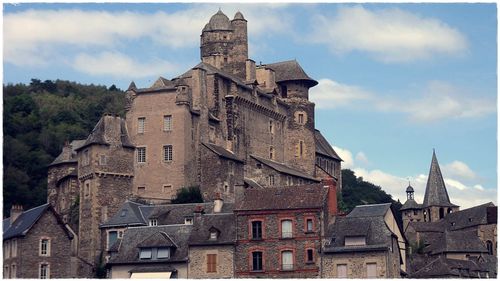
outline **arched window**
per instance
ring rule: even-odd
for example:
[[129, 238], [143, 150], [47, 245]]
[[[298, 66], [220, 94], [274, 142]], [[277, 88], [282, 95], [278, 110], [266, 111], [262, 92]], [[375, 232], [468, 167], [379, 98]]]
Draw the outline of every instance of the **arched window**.
[[439, 210], [439, 217], [441, 220], [444, 216], [444, 208], [441, 207]]
[[452, 209], [450, 208], [448, 208], [447, 212], [448, 214], [452, 213]]
[[492, 241], [488, 240], [486, 243], [488, 252], [489, 255], [493, 255], [493, 245]]

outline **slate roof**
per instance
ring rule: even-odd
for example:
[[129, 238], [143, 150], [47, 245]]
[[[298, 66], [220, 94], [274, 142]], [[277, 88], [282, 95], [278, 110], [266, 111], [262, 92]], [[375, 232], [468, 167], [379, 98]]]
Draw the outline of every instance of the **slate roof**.
[[295, 176], [310, 180], [317, 182], [319, 182], [319, 180], [303, 172], [296, 169], [290, 167], [282, 163], [280, 163], [267, 159], [262, 158], [254, 155], [249, 155], [253, 158], [271, 168], [281, 173], [285, 173], [286, 174]]
[[300, 80], [306, 82], [311, 88], [319, 83], [307, 75], [300, 65], [296, 60], [290, 60], [288, 61], [284, 61], [275, 63], [267, 64], [264, 66], [270, 68], [275, 71], [276, 82], [295, 81]]
[[[123, 239], [119, 251], [110, 258], [109, 264], [146, 264], [182, 262], [186, 262], [188, 259], [188, 240], [192, 229], [192, 225], [169, 225], [167, 226], [155, 226], [129, 227], [124, 233]], [[149, 237], [156, 233], [160, 233], [161, 232], [165, 232], [168, 236], [177, 246], [171, 253], [170, 259], [152, 260], [153, 259], [141, 260], [139, 258], [139, 254], [140, 250], [139, 246], [141, 242], [143, 242], [145, 237]]]
[[[103, 115], [87, 138], [84, 144], [75, 150], [80, 150], [90, 145], [95, 144], [110, 145], [112, 140], [107, 140], [105, 134], [107, 126], [112, 126], [111, 122], [116, 122], [116, 121], [120, 122], [120, 136], [111, 136], [118, 138], [114, 141], [118, 141], [123, 147], [136, 148], [131, 141], [130, 141], [126, 127], [125, 120], [122, 118], [115, 116]], [[120, 120], [115, 120], [116, 117]]]
[[417, 203], [414, 199], [407, 199], [407, 200], [402, 206], [400, 209], [401, 211], [406, 210], [421, 209], [422, 207], [422, 205]]
[[120, 210], [106, 222], [100, 226], [102, 227], [123, 226], [134, 226], [147, 225], [148, 223], [147, 219], [154, 206], [143, 205], [138, 203], [127, 200], [123, 204]]
[[260, 210], [282, 210], [297, 209], [320, 208], [324, 205], [324, 201], [328, 190], [321, 184], [312, 184], [309, 185], [281, 187], [258, 189], [246, 189], [244, 192], [244, 199], [237, 203], [236, 202], [235, 211]]
[[263, 188], [262, 186], [252, 179], [248, 178], [244, 178], [244, 183], [250, 187], [253, 188]]
[[55, 215], [58, 222], [71, 240], [73, 235], [66, 227], [62, 220], [57, 214], [48, 202], [46, 204], [30, 209], [21, 213], [13, 223], [9, 227], [5, 228], [6, 224], [7, 224], [6, 220], [10, 220], [10, 218], [4, 219], [3, 224], [3, 240], [26, 235], [32, 227], [41, 217], [45, 212], [49, 210]]
[[[328, 230], [327, 235], [330, 239], [330, 243], [324, 248], [324, 253], [360, 252], [377, 251], [382, 251], [390, 248], [392, 236], [396, 235], [387, 227], [384, 219], [385, 213], [390, 209], [390, 204], [366, 206], [357, 211], [351, 216], [354, 210], [362, 206], [357, 206], [348, 216], [342, 217], [337, 217], [336, 221]], [[362, 236], [366, 237], [366, 245], [352, 246], [345, 246], [345, 237]], [[385, 205], [389, 205], [388, 209]]]
[[167, 233], [159, 231], [154, 233], [145, 239], [136, 246], [141, 247], [173, 247], [177, 248], [177, 246], [168, 235]]
[[[234, 214], [230, 213], [221, 214], [206, 214], [195, 218], [194, 227], [191, 233], [189, 240], [189, 245], [221, 245], [234, 244], [236, 240], [235, 222], [235, 218]], [[210, 239], [210, 233], [212, 229], [218, 232], [218, 237], [215, 241]]]
[[497, 218], [496, 216], [497, 212], [497, 207], [491, 202], [484, 204], [480, 205], [470, 208], [451, 213], [446, 215], [444, 219], [446, 221], [446, 225], [447, 229], [451, 230], [455, 230], [462, 229], [479, 225], [490, 224], [497, 224]]
[[169, 88], [169, 89], [175, 86], [173, 82], [165, 78], [160, 76], [153, 84], [150, 88], [151, 89], [158, 89]]
[[480, 271], [483, 272], [488, 270], [481, 267], [472, 261], [468, 260], [461, 260], [445, 258], [444, 256], [440, 256], [435, 259], [429, 262], [424, 264], [424, 266], [408, 276], [411, 278], [426, 278], [449, 277], [478, 277], [477, 273]]
[[170, 265], [141, 265], [143, 266], [138, 266], [133, 268], [128, 272], [132, 273], [149, 272], [177, 272], [177, 269], [176, 269]]
[[314, 134], [315, 138], [316, 153], [318, 153], [328, 157], [330, 157], [339, 161], [343, 161], [338, 155], [328, 142], [324, 137], [319, 130], [316, 129]]
[[208, 75], [214, 74], [218, 74], [220, 76], [230, 80], [236, 83], [238, 86], [251, 90], [252, 88], [245, 84], [241, 79], [234, 75], [217, 68], [207, 63], [201, 62], [195, 66], [194, 67], [183, 74], [171, 80], [175, 83], [178, 83], [179, 80], [183, 81], [182, 80], [189, 77], [192, 77], [192, 71], [195, 69], [201, 69], [205, 70]]
[[382, 203], [382, 204], [360, 205], [356, 206], [347, 216], [348, 217], [358, 217], [356, 218], [365, 217], [371, 217], [384, 216], [391, 206], [391, 203]]
[[432, 255], [454, 252], [467, 253], [487, 253], [487, 249], [481, 240], [479, 239], [475, 230], [461, 230], [457, 231], [450, 231], [427, 233], [422, 233], [421, 236], [427, 245], [424, 249], [424, 251]]
[[225, 158], [240, 162], [245, 162], [236, 155], [232, 152], [220, 146], [213, 144], [202, 142], [203, 145], [212, 151], [219, 156]]
[[425, 192], [424, 199], [422, 206], [425, 208], [431, 206], [443, 206], [448, 207], [457, 206], [450, 202], [450, 201], [443, 178], [436, 156], [433, 150], [433, 154], [429, 174]]
[[232, 28], [228, 17], [219, 9], [219, 11], [210, 18], [209, 22], [202, 31], [206, 31], [227, 30], [232, 30]]
[[54, 160], [50, 165], [49, 163], [49, 167], [52, 166], [60, 164], [69, 163], [77, 163], [76, 154], [76, 150], [84, 144], [86, 140], [73, 140], [68, 146], [64, 146], [61, 153]]
[[444, 221], [428, 222], [420, 222], [414, 221], [409, 223], [409, 227], [410, 226], [414, 228], [416, 232], [444, 232], [445, 227], [444, 226]]

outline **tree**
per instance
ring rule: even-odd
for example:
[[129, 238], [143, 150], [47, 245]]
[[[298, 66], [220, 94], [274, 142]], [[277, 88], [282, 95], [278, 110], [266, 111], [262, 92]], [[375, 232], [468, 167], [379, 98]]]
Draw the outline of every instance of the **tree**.
[[176, 198], [172, 200], [173, 205], [174, 204], [195, 203], [202, 203], [203, 199], [200, 190], [201, 189], [197, 186], [192, 186], [188, 188], [184, 187], [177, 191], [177, 193]]

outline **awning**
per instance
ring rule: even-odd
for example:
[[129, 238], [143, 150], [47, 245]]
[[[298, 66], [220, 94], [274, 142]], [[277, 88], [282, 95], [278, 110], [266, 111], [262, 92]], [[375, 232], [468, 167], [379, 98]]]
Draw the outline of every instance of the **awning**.
[[172, 273], [171, 271], [167, 271], [165, 272], [132, 272], [130, 278], [133, 279], [170, 279]]

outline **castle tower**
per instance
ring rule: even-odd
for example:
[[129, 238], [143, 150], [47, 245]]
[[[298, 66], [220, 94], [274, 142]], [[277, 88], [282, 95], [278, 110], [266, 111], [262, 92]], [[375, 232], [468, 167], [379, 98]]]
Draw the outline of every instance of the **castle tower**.
[[248, 49], [247, 22], [239, 11], [236, 13], [234, 19], [230, 21], [228, 17], [220, 10], [214, 15], [213, 15], [202, 31], [200, 44], [201, 58], [202, 62], [206, 63], [233, 74], [245, 81], [246, 76], [245, 65], [248, 58]]
[[281, 96], [282, 100], [288, 104], [289, 108], [287, 112], [287, 122], [284, 139], [285, 157], [285, 163], [310, 174], [314, 174], [315, 170], [316, 149], [315, 138], [314, 103], [309, 101], [309, 89], [319, 83], [308, 76], [296, 60], [288, 61], [265, 65], [265, 67], [273, 70], [275, 74], [275, 80]]
[[424, 199], [422, 206], [424, 218], [424, 221], [428, 221], [432, 222], [443, 218], [449, 213], [459, 210], [459, 206], [451, 203], [448, 195], [444, 181], [436, 156], [435, 151], [433, 151], [433, 154], [429, 174], [425, 192]]
[[[117, 213], [122, 203], [130, 196], [132, 189], [132, 180], [134, 172], [133, 160], [134, 156], [134, 147], [129, 139], [124, 119], [117, 116], [105, 115], [99, 121], [82, 146], [77, 149], [78, 167], [78, 178], [80, 185], [79, 228], [78, 255], [83, 262], [79, 270], [79, 277], [94, 277], [96, 268], [101, 262], [102, 254], [105, 239], [98, 226], [105, 222], [109, 216]], [[88, 265], [93, 264], [92, 268]]]
[[423, 221], [422, 214], [421, 205], [417, 203], [414, 199], [414, 191], [413, 186], [409, 185], [406, 190], [407, 195], [407, 199], [405, 203], [403, 205], [400, 210], [401, 212], [403, 223], [403, 230], [405, 230], [408, 224], [413, 221]]

